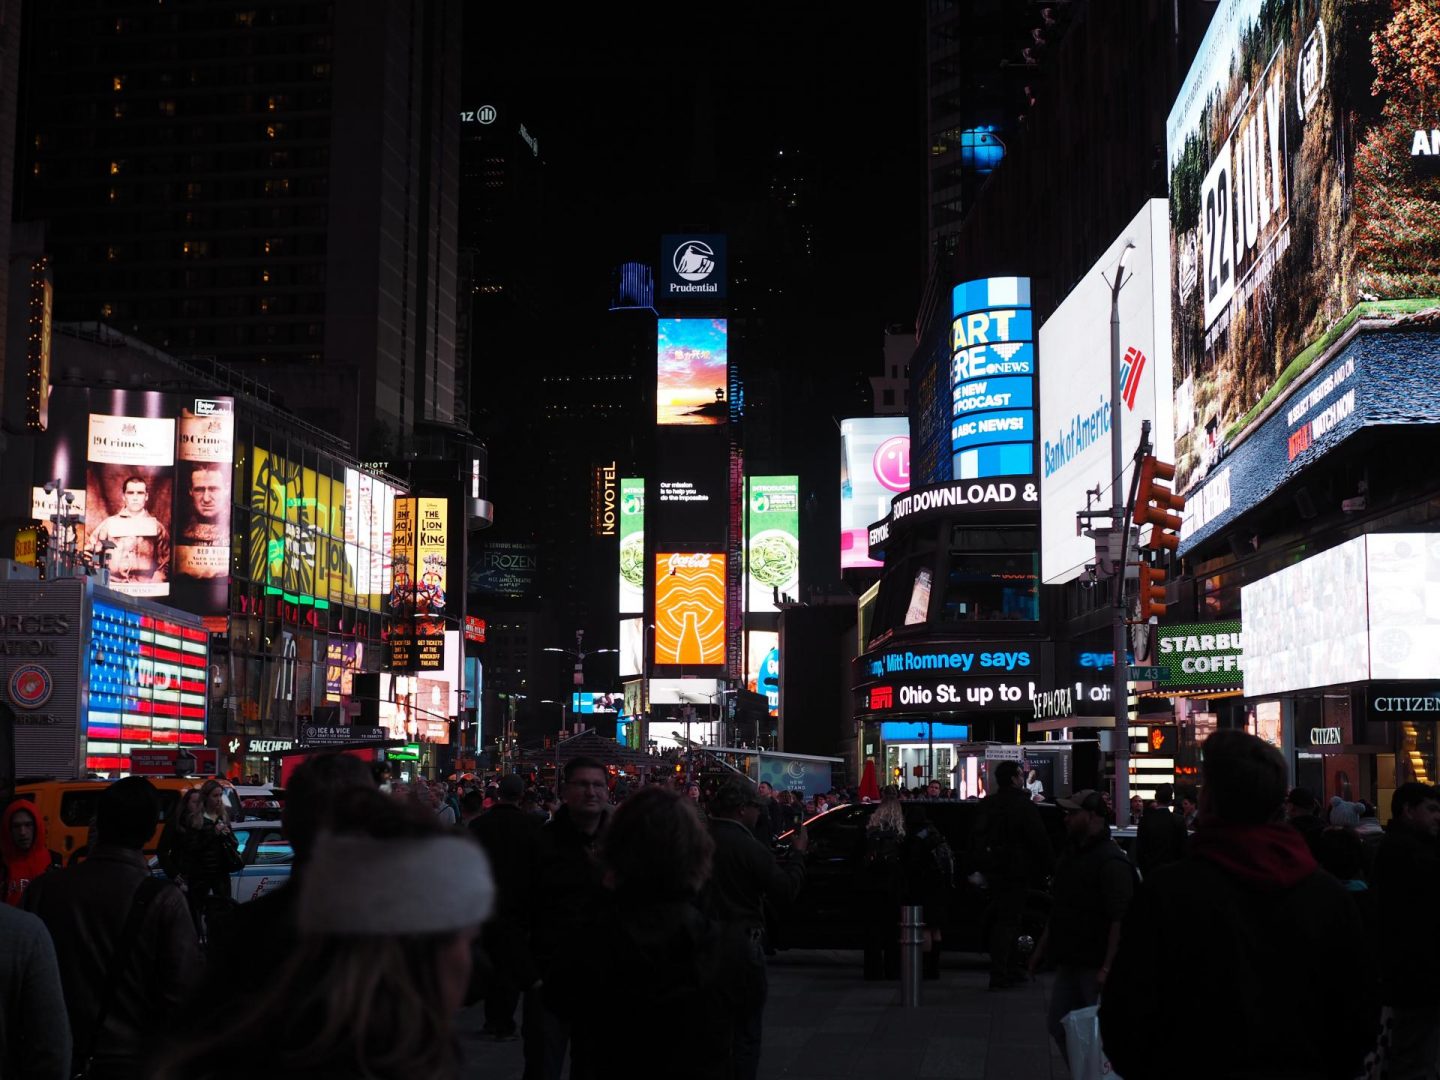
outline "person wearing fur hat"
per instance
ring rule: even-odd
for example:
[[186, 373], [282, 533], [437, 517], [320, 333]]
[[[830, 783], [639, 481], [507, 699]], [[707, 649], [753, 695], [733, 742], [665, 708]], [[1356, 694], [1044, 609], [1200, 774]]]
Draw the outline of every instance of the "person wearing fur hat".
[[298, 888], [295, 949], [264, 995], [206, 1026], [190, 1027], [144, 1074], [154, 1080], [237, 1080], [254, 1075], [256, 1049], [263, 1047], [266, 1076], [282, 1080], [339, 1080], [343, 1078], [457, 1080], [462, 1061], [452, 1018], [465, 997], [471, 973], [472, 947], [494, 903], [495, 890], [487, 856], [470, 836], [440, 827], [428, 810], [389, 799], [374, 789], [344, 792], [331, 827], [319, 835]]

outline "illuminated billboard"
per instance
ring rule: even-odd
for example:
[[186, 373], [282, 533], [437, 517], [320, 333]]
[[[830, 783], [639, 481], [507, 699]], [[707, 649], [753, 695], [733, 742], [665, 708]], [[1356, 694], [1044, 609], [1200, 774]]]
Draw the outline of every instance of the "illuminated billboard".
[[660, 272], [660, 297], [665, 300], [711, 300], [724, 298], [726, 294], [726, 236], [722, 234], [680, 234], [662, 236], [659, 266]]
[[[1076, 531], [1076, 511], [1109, 508], [1111, 495], [1110, 328], [1111, 289], [1109, 284], [1127, 244], [1135, 245], [1127, 261], [1125, 285], [1119, 293], [1121, 432], [1127, 464], [1138, 442], [1142, 421], [1151, 421], [1154, 452], [1163, 462], [1172, 460], [1173, 446], [1168, 295], [1166, 201], [1150, 199], [1039, 329], [1039, 344], [1046, 363], [1038, 378], [1042, 428], [1040, 442], [1040, 496], [1046, 511], [1042, 516], [1042, 581], [1051, 585], [1075, 579], [1095, 557], [1094, 542]], [[1101, 499], [1090, 507], [1086, 492], [1099, 488]], [[1128, 491], [1130, 464], [1120, 479], [1122, 495]]]
[[344, 531], [347, 560], [354, 573], [356, 605], [374, 611], [382, 611], [391, 589], [392, 550], [394, 506], [399, 490], [383, 481], [348, 467], [345, 471], [345, 498]]
[[658, 430], [656, 440], [656, 475], [652, 483], [648, 527], [656, 546], [664, 546], [671, 550], [704, 548], [724, 543], [729, 516], [729, 442], [725, 428], [671, 428]]
[[636, 614], [644, 611], [645, 561], [645, 481], [641, 478], [622, 478], [620, 484], [619, 559], [619, 612], [623, 614]]
[[619, 673], [623, 678], [640, 674], [644, 671], [644, 643], [643, 618], [639, 616], [623, 618], [619, 620]]
[[469, 587], [472, 592], [486, 595], [519, 597], [532, 594], [535, 590], [538, 574], [538, 546], [534, 543], [491, 541], [479, 545], [471, 553], [469, 572]]
[[[233, 400], [144, 391], [94, 390], [59, 386], [52, 395], [48, 429], [37, 436], [34, 472], [31, 478], [32, 512], [53, 533], [59, 526], [51, 519], [64, 508], [66, 538], [79, 554], [109, 567], [109, 588], [129, 595], [152, 598], [199, 615], [219, 615], [228, 610], [234, 423]], [[64, 489], [45, 493], [44, 486], [61, 479]]]
[[657, 326], [657, 423], [661, 425], [711, 425], [725, 423], [729, 418], [727, 321], [723, 319], [659, 319]]
[[910, 487], [909, 455], [910, 443], [908, 418], [888, 416], [847, 419], [841, 422], [841, 528], [840, 569], [879, 567], [882, 563], [869, 558], [869, 526], [890, 514], [890, 498]]
[[397, 670], [434, 671], [444, 667], [445, 615], [447, 609], [449, 528], [447, 499], [423, 498], [396, 498], [394, 505], [390, 610], [394, 620], [390, 641], [390, 664]]
[[[1358, 318], [1391, 318], [1433, 306], [1440, 287], [1439, 177], [1424, 165], [1433, 156], [1432, 132], [1440, 122], [1433, 82], [1433, 5], [1410, 2], [1223, 0], [1214, 16], [1167, 120], [1176, 438], [1177, 491], [1228, 482], [1226, 459], [1285, 389], [1316, 379], [1339, 339]], [[1229, 492], [1195, 504], [1207, 520], [1231, 507]], [[1410, 422], [1434, 423], [1437, 414], [1426, 408]]]
[[778, 609], [777, 596], [798, 596], [800, 559], [799, 548], [799, 476], [757, 476], [747, 478], [746, 519], [747, 611], [771, 611]]
[[654, 655], [657, 665], [723, 666], [725, 662], [725, 555], [716, 553], [659, 553], [656, 557]]
[[753, 630], [747, 632], [747, 665], [746, 688], [751, 691], [762, 694], [766, 697], [768, 710], [771, 716], [778, 716], [780, 677], [779, 635], [776, 631]]
[[958, 480], [1033, 474], [1034, 470], [1036, 362], [1029, 279], [1023, 277], [985, 278], [956, 285], [952, 291], [951, 372], [953, 478]]
[[354, 594], [354, 577], [346, 551], [344, 525], [345, 487], [343, 480], [335, 479], [258, 448], [252, 449], [249, 535], [251, 577], [274, 595], [282, 595], [288, 602], [325, 608]]

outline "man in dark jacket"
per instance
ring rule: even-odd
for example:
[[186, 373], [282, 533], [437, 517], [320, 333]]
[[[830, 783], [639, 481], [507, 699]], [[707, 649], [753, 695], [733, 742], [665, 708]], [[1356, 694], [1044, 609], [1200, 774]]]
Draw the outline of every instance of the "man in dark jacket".
[[1394, 1009], [1390, 1056], [1391, 1077], [1440, 1077], [1440, 985], [1435, 976], [1440, 967], [1440, 926], [1433, 916], [1440, 887], [1440, 789], [1412, 781], [1398, 787], [1392, 799], [1392, 817], [1377, 853], [1374, 876], [1378, 894], [1384, 1002]]
[[[1130, 1080], [1188, 1080], [1215, 1077], [1351, 1078], [1375, 1039], [1377, 1011], [1368, 991], [1374, 961], [1366, 948], [1359, 914], [1343, 886], [1319, 869], [1300, 833], [1281, 821], [1287, 770], [1282, 754], [1264, 741], [1238, 730], [1221, 730], [1204, 742], [1199, 823], [1184, 861], [1158, 868], [1143, 884], [1125, 922], [1121, 944], [1101, 1002], [1100, 1020], [1104, 1049], [1116, 1073]], [[1189, 988], [1182, 1022], [1165, 990], [1179, 966]], [[1336, 972], [1344, 972], [1345, 1002], [1337, 1009], [1333, 1001]]]
[[[561, 807], [537, 832], [529, 896], [528, 924], [533, 956], [543, 984], [557, 964], [584, 962], [581, 958], [562, 954], [565, 943], [578, 937], [581, 928], [603, 903], [605, 894], [597, 847], [608, 812], [608, 774], [603, 764], [594, 758], [575, 757], [564, 765], [561, 780]], [[569, 1024], [546, 1005], [543, 1025], [525, 1024], [525, 1080], [559, 1080], [569, 1045]], [[572, 1065], [571, 1080], [589, 1080], [580, 1076]]]
[[1294, 828], [1299, 831], [1313, 855], [1320, 835], [1325, 826], [1318, 814], [1318, 802], [1308, 789], [1301, 787], [1295, 787], [1287, 795], [1284, 806], [1285, 820]]
[[[93, 1056], [91, 1075], [96, 1080], [136, 1080], [143, 1075], [142, 1061], [200, 981], [201, 965], [198, 941], [184, 896], [171, 884], [152, 879], [142, 851], [159, 821], [159, 800], [154, 787], [144, 777], [132, 776], [109, 785], [98, 799], [96, 815], [97, 846], [86, 862], [45, 875], [31, 883], [25, 905], [45, 923], [54, 941], [66, 1006], [70, 1016], [76, 1069]], [[101, 1031], [96, 1025], [107, 996], [109, 969], [138, 896], [142, 902], [140, 922], [123, 969], [117, 973]]]
[[994, 911], [990, 940], [990, 989], [1001, 990], [1018, 985], [1022, 979], [1015, 948], [1029, 891], [1043, 884], [1052, 867], [1054, 850], [1038, 810], [1025, 787], [1019, 762], [1002, 760], [994, 769], [995, 790], [981, 801], [976, 827], [976, 864], [990, 889]]
[[1173, 786], [1169, 783], [1157, 785], [1154, 804], [1143, 812], [1137, 831], [1135, 853], [1136, 864], [1142, 875], [1147, 877], [1157, 866], [1179, 861], [1185, 853], [1188, 836], [1183, 819], [1172, 810]]
[[1136, 874], [1123, 850], [1111, 838], [1105, 798], [1095, 790], [1083, 790], [1056, 802], [1066, 813], [1067, 846], [1055, 870], [1052, 885], [1052, 904], [1048, 923], [1031, 961], [1032, 971], [1045, 959], [1057, 964], [1048, 1017], [1048, 1030], [1069, 1061], [1061, 1019], [1071, 1011], [1097, 1003], [1119, 945], [1121, 923], [1133, 897]]
[[[497, 902], [493, 918], [482, 928], [481, 943], [494, 971], [484, 998], [485, 1031], [500, 1040], [513, 1038], [516, 1027], [514, 1017], [522, 993], [534, 989], [539, 977], [525, 934], [537, 835], [543, 822], [518, 807], [526, 786], [521, 777], [512, 773], [500, 779], [494, 805], [472, 821], [469, 827], [489, 856], [497, 890]], [[527, 1004], [526, 1021], [538, 1020], [535, 1007]]]
[[707, 809], [715, 853], [707, 900], [713, 918], [742, 930], [750, 940], [750, 979], [739, 995], [743, 1003], [735, 1020], [731, 1054], [732, 1076], [737, 1080], [754, 1080], [758, 1071], [764, 1008], [768, 989], [763, 942], [765, 899], [788, 904], [798, 893], [804, 881], [803, 855], [809, 844], [803, 825], [792, 835], [790, 856], [782, 862], [753, 836], [754, 823], [762, 809], [758, 798], [738, 781], [724, 785], [710, 800]]

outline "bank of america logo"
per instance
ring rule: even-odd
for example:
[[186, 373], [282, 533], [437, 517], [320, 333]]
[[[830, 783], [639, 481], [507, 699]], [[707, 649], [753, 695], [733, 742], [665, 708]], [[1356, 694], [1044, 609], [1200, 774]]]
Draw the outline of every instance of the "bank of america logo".
[[678, 246], [673, 255], [672, 262], [676, 274], [684, 280], [694, 282], [703, 281], [713, 273], [716, 265], [712, 248], [702, 241], [687, 241]]
[[1129, 411], [1134, 410], [1142, 373], [1146, 362], [1145, 354], [1132, 346], [1127, 351], [1121, 365], [1120, 371], [1121, 395]]

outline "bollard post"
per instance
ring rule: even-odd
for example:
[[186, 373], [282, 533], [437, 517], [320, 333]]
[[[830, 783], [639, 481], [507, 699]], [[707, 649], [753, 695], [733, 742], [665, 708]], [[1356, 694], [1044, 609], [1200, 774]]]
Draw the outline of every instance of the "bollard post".
[[901, 1007], [911, 1008], [919, 1006], [922, 970], [922, 949], [924, 941], [923, 908], [917, 905], [906, 905], [901, 908], [900, 930], [901, 972]]

